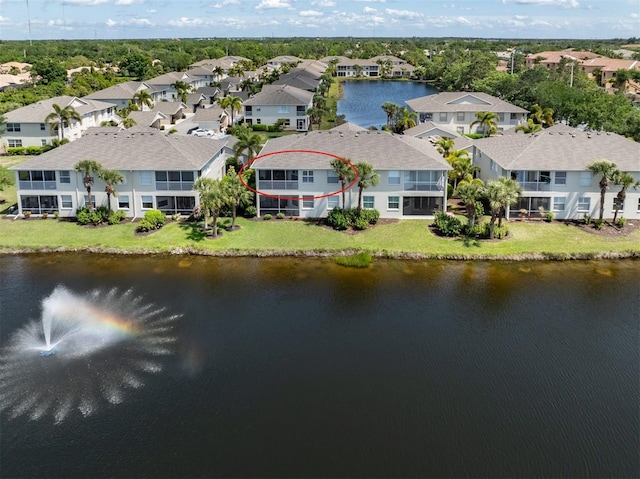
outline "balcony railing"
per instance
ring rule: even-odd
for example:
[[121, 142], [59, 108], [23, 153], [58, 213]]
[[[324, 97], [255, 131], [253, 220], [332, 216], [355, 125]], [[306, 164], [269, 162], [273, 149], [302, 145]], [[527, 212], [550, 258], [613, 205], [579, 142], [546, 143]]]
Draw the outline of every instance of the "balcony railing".
[[420, 182], [406, 181], [405, 179], [404, 186], [404, 191], [438, 191], [440, 190], [437, 185], [437, 182]]
[[52, 190], [56, 189], [56, 181], [19, 181], [19, 185], [20, 189], [44, 190]]
[[172, 182], [156, 181], [156, 190], [163, 191], [189, 191], [193, 189], [193, 182]]
[[531, 182], [519, 182], [519, 184], [524, 191], [551, 191], [550, 183], [545, 181], [533, 181]]
[[298, 180], [259, 180], [259, 189], [264, 190], [272, 189], [287, 190], [291, 190], [298, 189]]

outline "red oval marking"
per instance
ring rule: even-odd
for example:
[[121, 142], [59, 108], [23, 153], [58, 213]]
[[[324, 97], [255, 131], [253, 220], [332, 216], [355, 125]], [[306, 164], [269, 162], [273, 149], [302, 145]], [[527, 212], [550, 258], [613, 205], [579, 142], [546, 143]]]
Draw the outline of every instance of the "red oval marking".
[[347, 185], [343, 188], [327, 194], [315, 196], [312, 197], [313, 200], [337, 195], [349, 189], [356, 184], [358, 177], [358, 173], [354, 164], [342, 157], [326, 152], [314, 150], [282, 150], [256, 156], [250, 163], [245, 163], [239, 170], [238, 175], [242, 184], [248, 189], [259, 195], [279, 199], [297, 201], [301, 199], [300, 195], [294, 197], [269, 194], [251, 187], [247, 184], [242, 176], [242, 172], [258, 160], [274, 155], [282, 154], [303, 153], [327, 156], [341, 161], [348, 165], [354, 171], [354, 179]]

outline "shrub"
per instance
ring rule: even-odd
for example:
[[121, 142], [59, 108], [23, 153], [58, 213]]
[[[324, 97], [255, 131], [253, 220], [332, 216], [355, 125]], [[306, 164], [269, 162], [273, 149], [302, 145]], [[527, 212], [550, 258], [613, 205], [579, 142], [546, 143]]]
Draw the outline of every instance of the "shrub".
[[181, 214], [179, 213], [175, 213], [171, 215], [171, 219], [172, 221], [176, 221], [180, 220], [181, 216]]
[[251, 129], [256, 132], [266, 132], [267, 130], [268, 125], [264, 124], [253, 124], [255, 125], [251, 125]]
[[24, 218], [29, 218], [31, 215], [31, 211], [29, 210], [25, 210], [27, 211], [23, 211], [23, 214]]
[[171, 128], [168, 132], [169, 135], [173, 134], [178, 132], [179, 131], [175, 128]]
[[43, 218], [41, 219], [46, 219], [48, 218], [48, 214], [47, 212], [43, 212], [41, 216]]
[[554, 219], [555, 215], [552, 211], [549, 211], [545, 213], [544, 214], [545, 221], [550, 222]]
[[353, 222], [353, 225], [354, 229], [359, 230], [366, 230], [369, 225], [370, 224], [367, 219], [362, 216], [358, 216]]
[[[506, 237], [507, 236], [509, 232], [508, 227], [506, 223], [503, 223], [501, 226], [495, 225], [494, 230], [494, 238], [498, 239], [502, 239]], [[487, 226], [487, 230], [486, 237], [489, 237], [489, 224], [485, 223]]]
[[244, 216], [248, 218], [251, 218], [256, 216], [257, 214], [257, 208], [254, 206], [252, 205], [245, 208], [244, 212]]
[[362, 211], [361, 209], [360, 217], [365, 219], [368, 223], [373, 225], [377, 223], [379, 219], [380, 215], [379, 211], [375, 209], [363, 209]]
[[621, 228], [623, 228], [626, 224], [626, 218], [625, 218], [622, 216], [616, 220], [616, 225]]
[[26, 147], [26, 154], [29, 155], [38, 155], [42, 153], [42, 148], [39, 146], [30, 146]]
[[10, 156], [18, 156], [25, 155], [26, 153], [26, 148], [24, 147], [9, 147], [11, 148], [7, 148], [7, 155]]
[[118, 211], [113, 211], [111, 215], [108, 219], [108, 224], [112, 225], [119, 224], [125, 217], [125, 212], [121, 210], [116, 210]]
[[54, 218], [57, 219], [59, 218], [59, 213], [60, 215], [59, 211], [54, 211]]
[[590, 225], [592, 221], [592, 217], [588, 214], [585, 213], [583, 218], [586, 225]]
[[272, 219], [272, 215], [270, 214], [266, 214], [264, 215], [263, 216], [263, 220], [267, 221]]
[[85, 225], [91, 223], [92, 218], [92, 214], [91, 210], [87, 207], [81, 207], [83, 208], [78, 208], [76, 212], [76, 218], [78, 223], [82, 225]]
[[482, 237], [484, 234], [484, 227], [482, 223], [475, 223], [472, 228], [468, 224], [464, 224], [462, 232], [465, 236], [474, 237]]
[[453, 195], [453, 185], [447, 183], [447, 198], [451, 198]]
[[604, 226], [604, 220], [602, 219], [598, 219], [594, 220], [594, 225], [597, 230], [601, 230]]
[[146, 232], [150, 231], [154, 229], [152, 224], [147, 220], [144, 218], [139, 221], [139, 222], [136, 229], [138, 232]]
[[463, 225], [461, 221], [454, 216], [451, 216], [446, 213], [447, 212], [439, 211], [435, 213], [434, 225], [438, 230], [440, 234], [448, 237], [452, 237], [460, 235], [463, 229]]
[[327, 215], [327, 224], [336, 230], [346, 230], [349, 226], [351, 222], [346, 216], [344, 212], [340, 208], [336, 207]]
[[158, 210], [148, 210], [145, 214], [143, 219], [147, 221], [152, 225], [152, 229], [160, 229], [165, 224], [166, 220], [164, 213]]
[[285, 214], [282, 212], [278, 212], [276, 215], [276, 219], [279, 219], [280, 220], [285, 218]]

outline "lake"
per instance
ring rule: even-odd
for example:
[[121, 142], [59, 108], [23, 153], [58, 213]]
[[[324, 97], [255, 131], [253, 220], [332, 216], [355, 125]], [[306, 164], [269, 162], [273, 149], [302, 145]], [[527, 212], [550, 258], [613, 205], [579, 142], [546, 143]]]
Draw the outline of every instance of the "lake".
[[[602, 261], [533, 263], [410, 261], [377, 261], [367, 270], [341, 268], [328, 259], [277, 259], [67, 254], [0, 255], [0, 345], [3, 354], [0, 381], [0, 464], [2, 477], [156, 477], [639, 477], [640, 298], [637, 261]], [[50, 357], [27, 348], [44, 309], [52, 322], [52, 338], [62, 338]], [[61, 327], [72, 317], [78, 317], [73, 330]]]
[[361, 80], [349, 80], [341, 83], [343, 90], [343, 98], [338, 101], [337, 114], [345, 116], [346, 121], [351, 122], [365, 128], [375, 126], [379, 129], [386, 124], [387, 119], [386, 114], [381, 107], [386, 102], [392, 102], [402, 107], [406, 107], [405, 101], [416, 98], [437, 93], [436, 89], [426, 83], [405, 81]]

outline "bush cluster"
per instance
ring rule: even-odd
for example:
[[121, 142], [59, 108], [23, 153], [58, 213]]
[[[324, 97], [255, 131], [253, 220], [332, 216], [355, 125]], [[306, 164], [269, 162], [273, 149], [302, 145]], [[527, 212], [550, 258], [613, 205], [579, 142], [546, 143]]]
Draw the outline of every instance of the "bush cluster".
[[248, 218], [251, 218], [256, 216], [257, 214], [257, 209], [255, 206], [251, 205], [251, 206], [246, 207], [244, 211], [244, 216]]
[[76, 212], [76, 219], [79, 224], [83, 225], [92, 224], [96, 226], [100, 224], [107, 223], [111, 225], [117, 224], [125, 218], [125, 212], [120, 210], [116, 211], [112, 211], [110, 217], [107, 207], [103, 206], [96, 207], [95, 209], [91, 209], [87, 206], [79, 208]]
[[[442, 236], [452, 237], [463, 236], [485, 239], [490, 238], [490, 224], [486, 222], [480, 223], [476, 223], [471, 228], [468, 224], [464, 224], [461, 220], [442, 211], [435, 213], [434, 225]], [[497, 223], [494, 227], [494, 238], [499, 239], [505, 238], [509, 232], [508, 225], [504, 223], [498, 227]]]
[[15, 147], [7, 148], [7, 156], [19, 156], [28, 155], [32, 156], [39, 155], [44, 151], [42, 147], [38, 146], [29, 146], [25, 147]]
[[138, 232], [146, 232], [156, 230], [161, 228], [164, 226], [166, 219], [164, 213], [158, 210], [148, 210], [138, 224], [137, 229]]
[[453, 237], [461, 235], [463, 231], [463, 224], [457, 217], [448, 215], [445, 211], [439, 211], [435, 213], [434, 225], [438, 230], [441, 235], [449, 237]]
[[376, 209], [362, 209], [359, 213], [356, 207], [345, 211], [336, 206], [327, 216], [327, 224], [336, 230], [345, 230], [351, 226], [357, 230], [365, 230], [369, 225], [376, 224], [381, 214]]

